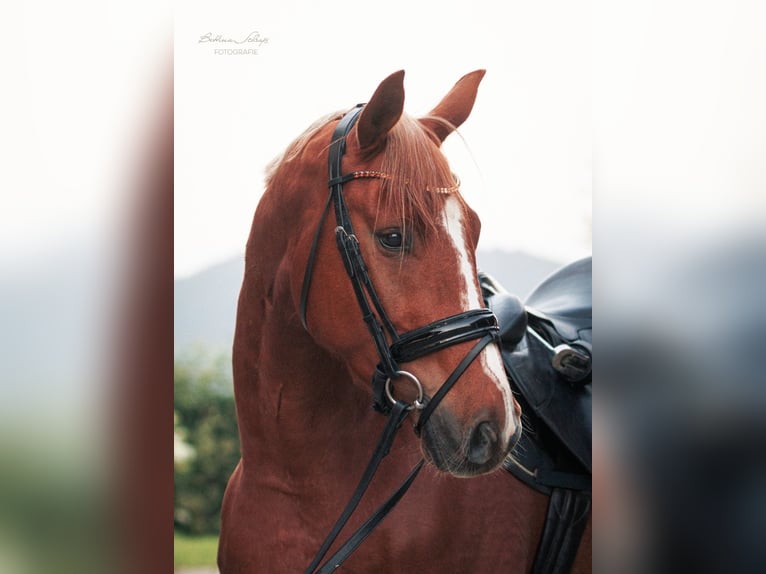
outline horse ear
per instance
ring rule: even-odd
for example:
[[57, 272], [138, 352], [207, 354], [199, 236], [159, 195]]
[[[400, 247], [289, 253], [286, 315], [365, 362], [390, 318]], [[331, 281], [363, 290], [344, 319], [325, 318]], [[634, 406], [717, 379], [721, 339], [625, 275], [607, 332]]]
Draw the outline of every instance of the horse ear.
[[398, 121], [403, 111], [404, 101], [404, 89], [403, 85], [404, 69], [392, 74], [382, 81], [364, 108], [358, 121], [356, 130], [360, 149], [367, 152], [379, 149], [385, 140], [388, 132]]
[[459, 80], [450, 91], [430, 113], [427, 117], [420, 119], [421, 124], [434, 133], [441, 142], [468, 118], [475, 101], [479, 85], [487, 70], [480, 69], [465, 75]]

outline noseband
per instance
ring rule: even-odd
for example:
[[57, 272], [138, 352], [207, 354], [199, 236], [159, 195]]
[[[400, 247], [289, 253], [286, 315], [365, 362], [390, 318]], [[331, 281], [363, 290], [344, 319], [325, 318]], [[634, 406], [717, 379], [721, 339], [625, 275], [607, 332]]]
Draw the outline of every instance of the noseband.
[[[419, 435], [438, 404], [485, 347], [497, 337], [499, 330], [496, 317], [489, 309], [473, 309], [431, 323], [400, 335], [389, 318], [374, 288], [353, 229], [343, 193], [343, 184], [354, 179], [370, 178], [386, 179], [389, 175], [378, 171], [357, 171], [341, 175], [341, 164], [346, 146], [346, 138], [360, 114], [363, 104], [359, 104], [344, 116], [334, 130], [329, 151], [329, 196], [323, 210], [311, 247], [302, 286], [300, 316], [304, 328], [308, 329], [306, 315], [309, 289], [319, 239], [330, 205], [334, 206], [336, 221], [335, 233], [336, 243], [354, 291], [364, 321], [371, 335], [380, 361], [373, 372], [372, 383], [375, 409], [389, 416], [387, 425], [363, 476], [349, 502], [305, 573], [331, 572], [349, 556], [402, 497], [422, 467], [423, 461], [418, 464], [399, 488], [341, 548], [317, 571], [320, 562], [353, 512], [373, 477], [379, 463], [389, 450], [397, 431], [411, 409], [421, 410], [414, 432]], [[400, 369], [399, 365], [463, 342], [478, 340], [432, 398], [425, 397], [421, 383], [413, 374]], [[397, 379], [406, 379], [415, 386], [418, 396], [410, 405], [395, 399], [390, 384]], [[435, 193], [448, 193], [452, 189], [436, 188]], [[386, 333], [392, 342], [389, 346]]]

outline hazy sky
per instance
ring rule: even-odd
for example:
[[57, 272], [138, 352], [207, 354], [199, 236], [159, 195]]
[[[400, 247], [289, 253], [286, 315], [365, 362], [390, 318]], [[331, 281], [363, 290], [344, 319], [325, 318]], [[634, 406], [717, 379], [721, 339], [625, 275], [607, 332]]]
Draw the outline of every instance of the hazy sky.
[[[368, 100], [381, 80], [398, 69], [405, 69], [406, 112], [415, 115], [427, 113], [465, 72], [487, 68], [473, 112], [458, 135], [448, 138], [444, 151], [463, 183], [462, 192], [484, 223], [480, 248], [520, 249], [564, 262], [590, 253], [591, 167], [589, 40], [581, 31], [587, 27], [588, 12], [572, 3], [522, 3], [507, 9], [497, 2], [473, 2], [469, 12], [465, 2], [439, 2], [437, 21], [432, 16], [436, 5], [413, 2], [389, 2], [372, 10], [354, 2], [338, 2], [331, 11], [323, 3], [289, 2], [220, 4], [178, 3], [175, 19], [175, 274], [180, 277], [243, 251], [255, 207], [262, 191], [264, 166], [319, 116]], [[215, 55], [213, 44], [198, 42], [206, 33], [240, 39], [255, 31], [266, 41], [259, 46], [257, 55]]]
[[[415, 115], [427, 112], [466, 71], [487, 68], [471, 118], [445, 145], [446, 153], [463, 182], [463, 194], [483, 219], [482, 248], [518, 249], [564, 261], [590, 253], [591, 203], [595, 240], [601, 250], [634, 240], [626, 222], [634, 222], [650, 234], [659, 224], [686, 236], [726, 221], [736, 229], [743, 219], [766, 214], [766, 68], [763, 64], [766, 3], [746, 0], [608, 2], [472, 2], [415, 3], [396, 0], [371, 8], [355, 2], [178, 2], [172, 12], [150, 0], [138, 0], [129, 6], [95, 0], [73, 0], [66, 4], [40, 0], [2, 5], [3, 21], [15, 22], [0, 39], [5, 55], [0, 70], [8, 85], [0, 111], [0, 265], [5, 268], [78, 240], [91, 243], [127, 212], [121, 190], [135, 175], [133, 158], [141, 154], [160, 87], [175, 79], [175, 274], [180, 277], [242, 252], [263, 183], [263, 167], [319, 115], [366, 101], [383, 77], [405, 68], [406, 110]], [[255, 56], [218, 56], [198, 38], [208, 33], [238, 38], [255, 31], [268, 40]], [[167, 58], [168, 36], [161, 33], [174, 20], [174, 63]]]

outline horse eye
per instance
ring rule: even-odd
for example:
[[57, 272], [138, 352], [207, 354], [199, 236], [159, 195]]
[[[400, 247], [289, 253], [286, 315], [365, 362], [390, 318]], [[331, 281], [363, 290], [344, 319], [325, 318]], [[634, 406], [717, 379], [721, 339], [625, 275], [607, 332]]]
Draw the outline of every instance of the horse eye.
[[395, 230], [387, 230], [376, 234], [379, 244], [389, 251], [401, 251], [408, 248], [405, 245], [403, 234], [397, 229]]

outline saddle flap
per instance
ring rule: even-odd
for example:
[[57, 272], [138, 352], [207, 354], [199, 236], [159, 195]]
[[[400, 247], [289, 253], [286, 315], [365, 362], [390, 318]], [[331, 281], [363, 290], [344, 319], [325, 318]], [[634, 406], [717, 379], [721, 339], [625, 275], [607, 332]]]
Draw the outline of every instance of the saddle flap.
[[503, 362], [513, 384], [520, 392], [533, 412], [580, 463], [590, 473], [592, 466], [592, 384], [578, 385], [568, 383], [552, 366], [549, 350], [535, 337], [526, 336], [513, 350], [502, 349]]

